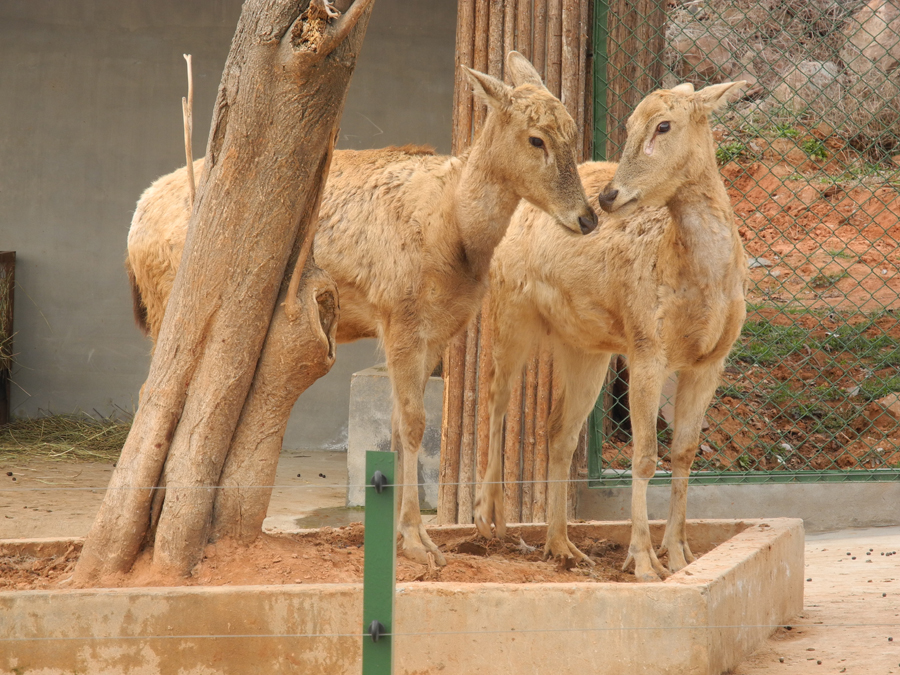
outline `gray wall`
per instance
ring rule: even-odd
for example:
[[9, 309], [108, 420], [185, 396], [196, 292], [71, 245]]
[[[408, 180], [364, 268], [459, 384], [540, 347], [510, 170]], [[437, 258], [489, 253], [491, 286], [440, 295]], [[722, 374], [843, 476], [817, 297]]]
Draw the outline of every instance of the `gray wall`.
[[[149, 344], [132, 325], [130, 297], [122, 266], [127, 232], [135, 201], [152, 180], [184, 163], [180, 101], [187, 88], [183, 53], [193, 54], [195, 90], [194, 154], [204, 154], [214, 98], [241, 6], [237, 0], [93, 0], [5, 0], [0, 11], [0, 250], [17, 250], [16, 328], [13, 415], [33, 416], [47, 410], [54, 412], [132, 410], [149, 365]], [[449, 152], [454, 56], [456, 0], [377, 0], [342, 120], [340, 147], [366, 148], [409, 143], [427, 143]], [[299, 399], [284, 443], [291, 447], [344, 447], [346, 439], [350, 374], [382, 359], [374, 340], [339, 347], [336, 366]]]

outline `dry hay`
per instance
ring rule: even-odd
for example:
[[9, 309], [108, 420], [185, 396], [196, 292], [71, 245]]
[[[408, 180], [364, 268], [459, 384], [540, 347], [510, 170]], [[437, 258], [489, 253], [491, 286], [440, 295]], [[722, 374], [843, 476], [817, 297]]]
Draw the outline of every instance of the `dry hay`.
[[116, 461], [131, 427], [130, 414], [123, 411], [120, 416], [129, 418], [122, 420], [119, 416], [105, 417], [98, 414], [96, 418], [85, 414], [51, 414], [35, 418], [20, 418], [0, 427], [0, 461], [38, 458], [48, 460], [87, 461]]

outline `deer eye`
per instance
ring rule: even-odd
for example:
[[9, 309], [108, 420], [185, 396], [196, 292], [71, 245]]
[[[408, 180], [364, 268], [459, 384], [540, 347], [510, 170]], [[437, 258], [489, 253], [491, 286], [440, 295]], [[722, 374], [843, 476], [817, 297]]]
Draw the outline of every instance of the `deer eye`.
[[671, 127], [670, 122], [664, 121], [659, 124], [656, 129], [657, 133], [667, 133]]
[[531, 145], [537, 148], [544, 148], [544, 142], [541, 138], [537, 137], [529, 137], [529, 141]]

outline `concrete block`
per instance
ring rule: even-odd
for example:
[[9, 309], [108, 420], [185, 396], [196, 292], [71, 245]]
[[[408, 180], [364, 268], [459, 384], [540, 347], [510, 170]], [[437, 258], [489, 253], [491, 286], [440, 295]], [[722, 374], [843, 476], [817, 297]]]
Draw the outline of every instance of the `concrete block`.
[[[896, 508], [900, 500], [900, 483], [893, 481], [880, 482], [850, 482], [690, 485], [688, 492], [687, 517], [695, 519], [712, 518], [740, 519], [753, 518], [802, 518], [806, 532], [819, 532], [854, 527], [876, 527], [900, 525], [900, 511]], [[585, 482], [578, 484], [577, 518], [589, 520], [610, 520], [629, 519], [631, 511], [631, 487], [591, 487]], [[648, 514], [651, 519], [667, 517], [671, 488], [666, 485], [649, 486], [647, 494]]]
[[[391, 447], [391, 420], [392, 402], [391, 385], [386, 366], [380, 365], [353, 374], [351, 379], [347, 461], [348, 465], [348, 506], [363, 506], [365, 501], [365, 486], [368, 482], [365, 472], [365, 453], [370, 450], [389, 451]], [[425, 392], [426, 427], [418, 459], [418, 475], [420, 509], [437, 509], [440, 462], [440, 448], [443, 394], [443, 378], [430, 376]]]
[[[397, 584], [394, 627], [396, 675], [431, 673], [477, 673], [484, 675], [549, 672], [559, 675], [719, 675], [732, 669], [763, 643], [769, 634], [803, 610], [804, 528], [799, 520], [775, 519], [766, 521], [688, 521], [687, 535], [697, 551], [709, 543], [719, 546], [662, 582], [643, 584], [582, 582], [510, 584], [494, 583], [418, 582]], [[0, 591], [0, 674], [72, 675], [76, 673], [150, 675], [167, 673], [239, 675], [305, 673], [344, 675], [360, 672], [361, 647], [362, 583], [243, 586]], [[571, 523], [570, 531], [627, 544], [630, 523]], [[474, 535], [474, 526], [428, 528], [437, 543], [442, 533]], [[525, 525], [512, 528], [526, 539], [543, 536], [544, 525]], [[0, 542], [0, 553], [28, 551], [26, 542]], [[650, 531], [656, 543], [662, 537], [663, 522], [653, 522]], [[60, 553], [71, 542], [59, 541]]]

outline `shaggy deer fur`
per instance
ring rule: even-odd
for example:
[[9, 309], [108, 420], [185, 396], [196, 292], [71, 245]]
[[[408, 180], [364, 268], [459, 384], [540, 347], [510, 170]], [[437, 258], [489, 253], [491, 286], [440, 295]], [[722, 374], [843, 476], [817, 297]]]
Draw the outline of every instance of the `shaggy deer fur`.
[[548, 532], [545, 554], [588, 559], [568, 540], [566, 524], [566, 482], [578, 434], [601, 389], [611, 353], [627, 354], [630, 371], [629, 403], [633, 436], [632, 536], [626, 566], [634, 559], [637, 577], [648, 582], [665, 573], [651, 546], [646, 503], [646, 488], [657, 467], [656, 419], [662, 385], [671, 372], [679, 371], [675, 411], [675, 428], [671, 451], [673, 474], [670, 514], [660, 551], [669, 551], [669, 569], [676, 572], [693, 559], [685, 534], [687, 476], [698, 446], [702, 419], [717, 385], [723, 362], [741, 329], [745, 314], [746, 261], [728, 197], [717, 169], [708, 115], [726, 103], [727, 92], [742, 83], [725, 83], [695, 92], [689, 84], [651, 94], [640, 103], [628, 121], [628, 137], [621, 164], [587, 163], [579, 169], [588, 194], [600, 193], [600, 205], [609, 213], [593, 236], [573, 241], [546, 224], [546, 216], [524, 204], [516, 214], [508, 234], [496, 252], [491, 271], [491, 314], [494, 331], [489, 464], [477, 496], [475, 521], [482, 534], [490, 537], [492, 522], [499, 537], [505, 535], [501, 464], [502, 420], [509, 401], [512, 379], [520, 373], [524, 358], [541, 339], [553, 351], [555, 397], [549, 421]]
[[[341, 343], [376, 336], [383, 341], [393, 392], [392, 447], [401, 450], [402, 500], [399, 526], [407, 557], [425, 563], [431, 553], [438, 564], [444, 564], [444, 557], [424, 531], [418, 506], [417, 455], [425, 428], [424, 390], [427, 379], [452, 337], [473, 317], [486, 290], [492, 253], [505, 233], [514, 210], [522, 197], [549, 214], [548, 227], [559, 229], [573, 245], [572, 232], [591, 232], [598, 218], [587, 202], [575, 163], [576, 125], [561, 103], [547, 91], [531, 64], [522, 55], [511, 51], [506, 64], [516, 88], [487, 75], [466, 69], [475, 92], [490, 106], [484, 128], [466, 155], [456, 158], [408, 148], [335, 152], [323, 199], [315, 245], [316, 262], [334, 277], [339, 290], [340, 306], [337, 339]], [[138, 301], [135, 305], [136, 317], [155, 339], [179, 262], [189, 217], [184, 168], [155, 182], [140, 199], [129, 234], [127, 265]]]

